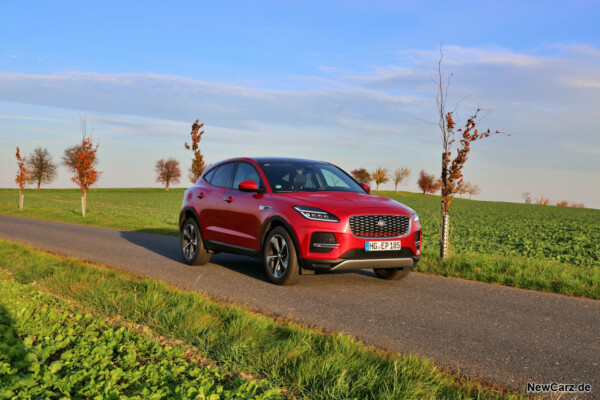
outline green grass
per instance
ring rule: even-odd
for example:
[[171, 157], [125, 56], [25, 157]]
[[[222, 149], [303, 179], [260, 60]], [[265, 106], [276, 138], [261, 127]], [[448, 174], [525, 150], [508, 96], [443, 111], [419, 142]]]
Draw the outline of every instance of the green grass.
[[433, 365], [431, 361], [418, 357], [402, 355], [369, 347], [344, 334], [329, 334], [291, 322], [273, 319], [239, 306], [219, 303], [195, 292], [183, 291], [154, 280], [137, 278], [120, 272], [85, 263], [76, 259], [58, 256], [0, 239], [0, 269], [8, 272], [13, 279], [21, 285], [30, 285], [35, 282], [36, 287], [76, 302], [103, 315], [123, 318], [128, 321], [147, 326], [157, 333], [166, 337], [180, 340], [196, 348], [203, 356], [216, 361], [222, 370], [235, 374], [242, 372], [263, 378], [270, 387], [280, 387], [297, 397], [319, 399], [387, 399], [464, 399], [525, 398], [516, 394], [509, 394], [497, 387], [450, 374]]
[[27, 216], [26, 217], [128, 230], [134, 230], [171, 235], [178, 235], [178, 220], [179, 212], [183, 198], [184, 189], [172, 189], [168, 191], [161, 189], [91, 189], [86, 197], [88, 202], [86, 218], [81, 218], [81, 192], [76, 189], [36, 190], [25, 190], [24, 210], [18, 211], [18, 190], [8, 189], [0, 189], [0, 214]]
[[124, 396], [131, 399], [180, 399], [211, 398], [222, 399], [270, 399], [283, 398], [277, 389], [270, 389], [264, 381], [259, 382], [249, 381], [223, 373], [220, 368], [202, 365], [187, 355], [182, 347], [159, 344], [156, 340], [127, 327], [111, 324], [71, 303], [58, 299], [31, 286], [12, 281], [6, 270], [0, 269], [0, 399], [13, 399], [43, 398], [48, 399], [89, 398], [115, 399]]
[[[600, 299], [600, 210], [567, 208], [496, 202], [477, 201], [457, 198], [451, 202], [451, 258], [443, 263], [437, 259], [440, 215], [440, 197], [406, 192], [377, 192], [377, 194], [395, 199], [415, 209], [420, 216], [424, 235], [422, 259], [416, 269], [421, 272], [476, 280], [525, 288]], [[18, 191], [13, 189], [0, 189], [0, 213], [114, 228], [172, 235], [178, 235], [177, 219], [183, 195], [183, 189], [175, 189], [168, 192], [161, 189], [93, 189], [88, 195], [88, 213], [84, 220], [80, 215], [80, 192], [76, 190], [27, 190], [25, 196], [25, 210], [17, 210]]]

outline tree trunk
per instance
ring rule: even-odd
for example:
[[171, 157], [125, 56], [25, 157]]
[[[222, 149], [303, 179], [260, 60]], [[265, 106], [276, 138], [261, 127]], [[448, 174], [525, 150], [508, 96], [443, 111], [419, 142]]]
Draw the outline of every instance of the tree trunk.
[[440, 258], [443, 260], [447, 259], [448, 254], [449, 232], [449, 217], [448, 213], [449, 205], [449, 195], [447, 190], [446, 190], [448, 182], [448, 164], [445, 157], [445, 151], [442, 155], [441, 189], [441, 223], [440, 246]]
[[37, 190], [40, 190], [41, 182], [42, 181], [38, 180], [37, 185]]
[[24, 196], [24, 192], [21, 188], [20, 192], [19, 201], [19, 210], [22, 210], [23, 208]]
[[169, 191], [169, 183], [167, 180], [166, 185], [166, 191]]
[[440, 255], [441, 260], [446, 260], [448, 256], [449, 238], [449, 214], [442, 212], [441, 231]]
[[395, 192], [397, 192], [397, 188], [398, 184], [396, 182], [395, 187]]
[[86, 197], [87, 191], [83, 189], [82, 194], [81, 201], [82, 217], [85, 218], [86, 214]]

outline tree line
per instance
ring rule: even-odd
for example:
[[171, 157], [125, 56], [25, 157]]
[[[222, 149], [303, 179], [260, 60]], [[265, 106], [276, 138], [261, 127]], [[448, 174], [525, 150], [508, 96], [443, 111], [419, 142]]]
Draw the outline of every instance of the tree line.
[[[351, 174], [357, 182], [368, 184], [373, 181], [376, 185], [376, 190], [379, 190], [379, 186], [390, 181], [394, 183], [394, 192], [398, 192], [398, 186], [406, 181], [411, 174], [411, 169], [404, 167], [398, 168], [391, 173], [387, 168], [379, 167], [370, 172], [364, 168], [352, 169]], [[432, 194], [438, 192], [441, 188], [441, 179], [437, 178], [432, 174], [427, 174], [424, 170], [420, 170], [419, 177], [417, 183], [419, 190], [424, 194]], [[456, 193], [462, 197], [462, 195], [468, 194], [470, 198], [477, 195], [481, 192], [479, 185], [464, 181], [460, 181], [456, 188]]]
[[[81, 211], [82, 217], [86, 217], [87, 199], [87, 192], [97, 181], [101, 172], [96, 169], [98, 159], [96, 155], [99, 144], [93, 144], [85, 118], [80, 118], [80, 124], [82, 135], [81, 142], [64, 150], [61, 160], [63, 164], [72, 175], [71, 179], [81, 190]], [[15, 181], [19, 187], [19, 210], [23, 209], [24, 201], [24, 191], [27, 184], [37, 184], [37, 190], [40, 190], [42, 184], [49, 184], [56, 178], [58, 165], [54, 161], [48, 149], [37, 146], [29, 156], [21, 155], [21, 149], [16, 146], [16, 156], [18, 169]], [[185, 144], [186, 149], [192, 150], [194, 156], [192, 160], [189, 177], [192, 182], [196, 182], [203, 172], [206, 166], [199, 148], [198, 144], [204, 131], [199, 131], [203, 126], [197, 119], [192, 126], [191, 137], [191, 145]], [[165, 189], [169, 190], [170, 185], [178, 183], [181, 176], [179, 161], [171, 158], [158, 160], [155, 165], [156, 181], [165, 185]]]
[[[522, 193], [522, 198], [525, 204], [547, 205], [551, 205], [551, 200], [543, 195], [538, 198], [534, 199], [531, 196], [531, 191], [526, 191]], [[555, 202], [557, 207], [564, 207], [583, 208], [585, 204], [581, 203], [571, 202], [564, 200]]]

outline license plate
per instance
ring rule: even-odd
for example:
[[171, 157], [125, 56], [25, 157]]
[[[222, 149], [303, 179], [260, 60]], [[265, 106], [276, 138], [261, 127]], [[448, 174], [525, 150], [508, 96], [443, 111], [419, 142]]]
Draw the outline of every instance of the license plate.
[[365, 251], [384, 251], [397, 250], [401, 250], [401, 241], [366, 241], [365, 244]]

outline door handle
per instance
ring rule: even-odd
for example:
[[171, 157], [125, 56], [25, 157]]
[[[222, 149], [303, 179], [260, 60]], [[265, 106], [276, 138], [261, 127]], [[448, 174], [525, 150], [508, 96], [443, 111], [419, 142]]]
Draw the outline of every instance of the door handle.
[[233, 201], [233, 197], [230, 196], [224, 199], [224, 201], [228, 203], [234, 202]]
[[203, 199], [205, 196], [206, 195], [202, 192], [200, 192], [196, 197], [200, 199]]

